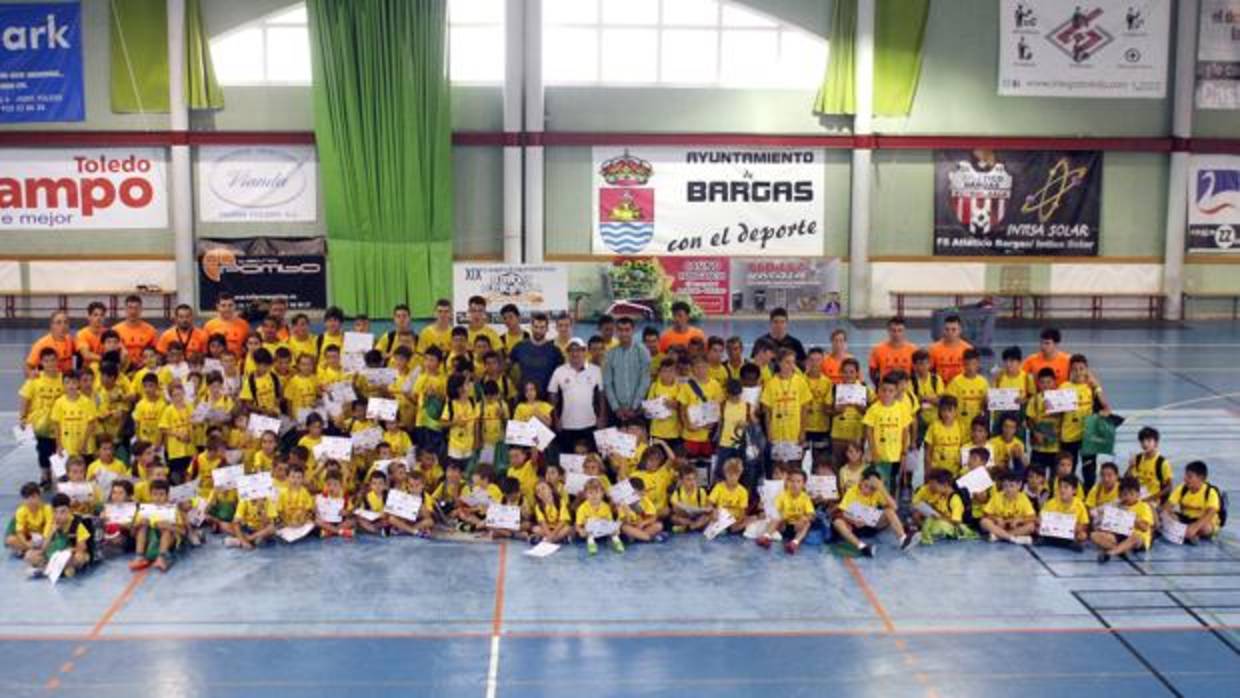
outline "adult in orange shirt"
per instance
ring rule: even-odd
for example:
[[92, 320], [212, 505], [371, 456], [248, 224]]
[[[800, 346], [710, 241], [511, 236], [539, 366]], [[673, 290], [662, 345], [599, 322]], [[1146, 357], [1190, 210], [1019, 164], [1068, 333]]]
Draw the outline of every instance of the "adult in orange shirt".
[[87, 325], [76, 332], [74, 338], [75, 348], [81, 358], [83, 366], [88, 366], [101, 360], [102, 351], [102, 338], [106, 328], [103, 321], [107, 311], [103, 303], [95, 301], [87, 305]]
[[873, 347], [869, 356], [869, 371], [872, 382], [877, 386], [883, 377], [894, 370], [900, 370], [910, 375], [912, 374], [912, 355], [917, 349], [916, 345], [907, 341], [905, 322], [902, 317], [892, 317], [887, 324], [888, 340]]
[[959, 315], [950, 315], [944, 321], [943, 330], [941, 338], [929, 346], [928, 352], [932, 368], [942, 380], [944, 385], [949, 384], [953, 378], [963, 372], [964, 358], [965, 351], [973, 347], [961, 338], [962, 324]]
[[232, 295], [227, 293], [221, 293], [217, 298], [216, 308], [217, 316], [206, 323], [203, 329], [208, 336], [219, 334], [224, 335], [229, 352], [239, 357], [243, 355], [245, 341], [251, 331], [249, 323], [237, 315], [235, 301]]
[[821, 365], [823, 374], [834, 384], [842, 383], [842, 362], [849, 358], [853, 358], [847, 349], [847, 332], [840, 327], [831, 332], [831, 350], [824, 358]]
[[1036, 377], [1042, 368], [1049, 368], [1054, 371], [1056, 388], [1068, 380], [1070, 368], [1070, 358], [1069, 354], [1059, 351], [1058, 346], [1062, 339], [1060, 331], [1055, 328], [1046, 328], [1040, 334], [1040, 350], [1025, 359], [1022, 368], [1029, 377]]
[[49, 347], [56, 351], [58, 371], [63, 373], [72, 370], [75, 350], [75, 344], [69, 332], [68, 315], [63, 311], [56, 311], [50, 316], [49, 332], [34, 342], [26, 360], [27, 377], [33, 376], [40, 365], [40, 355], [43, 350]]
[[208, 336], [204, 330], [195, 326], [193, 309], [188, 305], [182, 304], [177, 306], [174, 312], [174, 325], [163, 332], [157, 341], [156, 348], [159, 354], [165, 355], [171, 342], [178, 342], [182, 347], [186, 356], [202, 355], [206, 352]]
[[132, 294], [125, 299], [125, 319], [112, 327], [121, 339], [122, 347], [128, 356], [131, 365], [139, 367], [142, 363], [142, 354], [144, 349], [149, 346], [154, 346], [157, 338], [157, 332], [153, 326], [143, 320], [143, 303], [140, 297]]
[[702, 330], [689, 324], [690, 309], [688, 304], [683, 301], [678, 301], [672, 304], [672, 312], [673, 326], [664, 331], [660, 338], [659, 345], [660, 352], [666, 354], [669, 349], [674, 346], [688, 346], [689, 342], [695, 337], [701, 338], [705, 344], [706, 338]]

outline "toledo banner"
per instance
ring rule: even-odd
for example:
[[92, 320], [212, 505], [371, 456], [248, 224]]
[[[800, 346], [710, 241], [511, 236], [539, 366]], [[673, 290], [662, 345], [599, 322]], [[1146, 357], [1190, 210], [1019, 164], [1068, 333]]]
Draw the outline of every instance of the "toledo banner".
[[0, 4], [0, 122], [71, 122], [85, 120], [85, 105], [83, 88], [82, 29], [80, 3], [19, 4]]
[[592, 169], [593, 253], [603, 255], [771, 256], [822, 256], [824, 248], [824, 166], [822, 149], [675, 148], [670, 147], [593, 148]]
[[1166, 92], [1170, 27], [1170, 0], [1096, 0], [1086, 3], [1075, 0], [1002, 0], [1000, 10], [998, 94], [1008, 96], [1095, 97], [1120, 98], [1163, 98]]
[[934, 249], [936, 255], [1025, 256], [1061, 255], [1068, 256], [1095, 256], [1098, 252], [1102, 156], [1100, 152], [952, 150], [935, 152], [935, 220]]
[[1187, 248], [1195, 252], [1240, 252], [1240, 243], [1235, 236], [1240, 224], [1240, 156], [1218, 155], [1192, 156], [1190, 164], [1188, 220], [1189, 226]]
[[165, 174], [167, 153], [160, 148], [0, 149], [0, 230], [63, 229], [158, 229], [168, 227], [168, 202]]
[[1240, 0], [1201, 0], [1199, 29], [1198, 58], [1196, 68], [1196, 103], [1200, 109], [1240, 109]]

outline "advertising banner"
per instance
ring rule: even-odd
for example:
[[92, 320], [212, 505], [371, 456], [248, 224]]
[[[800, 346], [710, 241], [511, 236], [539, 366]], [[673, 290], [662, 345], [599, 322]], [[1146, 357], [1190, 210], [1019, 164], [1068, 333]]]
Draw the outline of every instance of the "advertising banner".
[[670, 290], [675, 294], [687, 295], [707, 315], [727, 315], [730, 311], [730, 267], [728, 258], [668, 257], [659, 261], [670, 278]]
[[974, 256], [1095, 256], [1098, 252], [1102, 167], [1101, 152], [952, 150], [935, 152], [935, 218], [934, 249], [935, 255]]
[[777, 149], [690, 147], [595, 147], [592, 158], [593, 253], [601, 255], [768, 256], [821, 256], [824, 248], [824, 179], [823, 151], [819, 149]]
[[1196, 68], [1196, 105], [1202, 109], [1240, 109], [1240, 0], [1201, 0], [1199, 28], [1198, 57]]
[[731, 259], [731, 312], [738, 315], [751, 314], [764, 315], [779, 306], [793, 314], [821, 313], [832, 316], [840, 314], [839, 281], [840, 260], [832, 258], [803, 259], [799, 258], [779, 259]]
[[0, 123], [61, 122], [83, 121], [85, 117], [83, 79], [81, 7], [79, 3], [43, 3], [39, 4], [0, 4]]
[[467, 321], [468, 299], [474, 295], [487, 299], [488, 323], [498, 325], [502, 323], [500, 312], [503, 305], [515, 304], [521, 312], [522, 322], [528, 322], [531, 313], [544, 312], [551, 316], [569, 311], [567, 271], [563, 265], [530, 265], [458, 262], [454, 264], [453, 306], [457, 323], [463, 324]]
[[1188, 234], [1187, 247], [1192, 252], [1240, 252], [1240, 242], [1236, 238], [1236, 232], [1240, 225], [1240, 156], [1218, 155], [1198, 155], [1191, 158], [1189, 176]]
[[256, 237], [231, 239], [199, 239], [197, 245], [199, 264], [199, 303], [201, 311], [215, 308], [219, 293], [231, 293], [242, 310], [253, 303], [278, 298], [287, 299], [290, 310], [326, 309], [327, 301], [326, 244], [324, 238], [291, 238]]
[[158, 148], [24, 148], [0, 150], [0, 230], [65, 229], [158, 229], [168, 227], [168, 203], [166, 179], [166, 151]]
[[999, 74], [998, 94], [1006, 96], [1032, 96], [1106, 98], [1162, 98], [1166, 94], [1170, 24], [1170, 0], [1095, 0], [1086, 4], [1075, 0], [1002, 0], [1000, 7]]
[[202, 146], [197, 151], [198, 212], [201, 220], [207, 222], [242, 221], [267, 222], [314, 222], [317, 217], [317, 164], [315, 147], [310, 145], [276, 146]]

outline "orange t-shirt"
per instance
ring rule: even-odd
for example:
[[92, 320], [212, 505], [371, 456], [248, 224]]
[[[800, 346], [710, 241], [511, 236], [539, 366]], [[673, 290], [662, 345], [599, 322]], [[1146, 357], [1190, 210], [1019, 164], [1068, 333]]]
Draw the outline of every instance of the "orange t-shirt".
[[826, 354], [821, 365], [823, 374], [828, 377], [833, 384], [838, 384], [842, 382], [842, 364], [845, 359], [852, 358], [851, 354], [846, 355], [843, 359], [837, 359], [830, 354]]
[[673, 346], [687, 346], [691, 340], [695, 337], [701, 338], [705, 343], [705, 336], [702, 330], [696, 327], [689, 326], [685, 331], [681, 332], [676, 331], [675, 328], [669, 328], [661, 335], [659, 343], [660, 352], [665, 353]]
[[950, 383], [952, 379], [963, 372], [964, 352], [973, 347], [967, 342], [960, 340], [951, 347], [940, 340], [931, 344], [928, 348], [928, 352], [932, 369], [939, 375], [945, 385]]
[[174, 326], [164, 331], [160, 336], [156, 344], [157, 351], [162, 355], [166, 354], [170, 343], [176, 341], [181, 343], [186, 354], [206, 354], [208, 336], [205, 331], [197, 327], [193, 327], [187, 332], [182, 332], [178, 327]]
[[96, 355], [102, 354], [102, 334], [105, 329], [97, 333], [88, 326], [78, 329], [74, 337], [75, 351], [87, 350]]
[[123, 347], [128, 355], [130, 362], [134, 365], [142, 365], [142, 352], [148, 346], [153, 346], [157, 337], [157, 332], [154, 327], [145, 321], [141, 321], [135, 326], [123, 321], [113, 327], [119, 336]]
[[884, 377], [893, 370], [901, 370], [910, 375], [912, 374], [912, 356], [918, 348], [915, 344], [907, 343], [898, 348], [894, 348], [886, 341], [873, 347], [869, 356], [869, 366], [871, 370], [877, 370], [880, 378]]
[[250, 324], [240, 317], [234, 317], [230, 322], [217, 317], [208, 321], [203, 328], [208, 337], [215, 334], [222, 334], [225, 338], [228, 350], [239, 357], [243, 354], [245, 342], [251, 331]]
[[1036, 386], [1037, 373], [1043, 368], [1051, 368], [1055, 373], [1057, 387], [1068, 380], [1070, 365], [1070, 355], [1063, 352], [1057, 352], [1053, 358], [1048, 361], [1040, 351], [1026, 358], [1022, 366], [1023, 369]]
[[27, 358], [27, 365], [31, 368], [39, 368], [39, 356], [44, 348], [50, 347], [56, 350], [58, 370], [62, 373], [73, 369], [73, 359], [75, 352], [75, 345], [71, 336], [67, 335], [58, 341], [49, 333], [38, 339], [32, 346]]

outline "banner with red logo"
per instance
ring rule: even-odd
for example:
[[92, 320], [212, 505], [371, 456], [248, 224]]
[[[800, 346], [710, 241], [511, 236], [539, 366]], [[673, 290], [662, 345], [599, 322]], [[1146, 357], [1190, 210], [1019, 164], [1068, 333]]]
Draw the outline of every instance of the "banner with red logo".
[[1098, 254], [1102, 168], [1101, 152], [951, 150], [935, 152], [935, 216], [934, 249], [936, 255], [969, 256], [1093, 256]]
[[159, 148], [29, 148], [0, 150], [0, 230], [117, 229], [159, 229], [168, 227], [168, 198], [166, 180], [166, 151]]
[[717, 257], [665, 257], [658, 261], [671, 279], [671, 291], [675, 294], [681, 294], [689, 296], [702, 312], [709, 315], [724, 315], [730, 312], [730, 271], [728, 259]]

